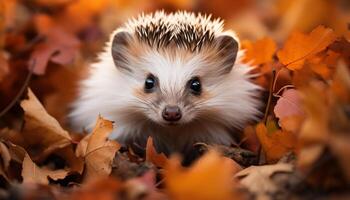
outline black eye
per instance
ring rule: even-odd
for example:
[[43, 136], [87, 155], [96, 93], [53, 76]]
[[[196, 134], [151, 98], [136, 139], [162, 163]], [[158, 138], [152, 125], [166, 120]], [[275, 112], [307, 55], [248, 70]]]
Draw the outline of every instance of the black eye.
[[194, 77], [196, 78], [192, 78], [189, 82], [189, 86], [191, 90], [192, 93], [196, 95], [200, 95], [201, 91], [202, 90], [200, 81], [198, 77]]
[[144, 87], [146, 92], [152, 92], [152, 90], [155, 86], [156, 82], [155, 77], [152, 75], [150, 75], [146, 78]]

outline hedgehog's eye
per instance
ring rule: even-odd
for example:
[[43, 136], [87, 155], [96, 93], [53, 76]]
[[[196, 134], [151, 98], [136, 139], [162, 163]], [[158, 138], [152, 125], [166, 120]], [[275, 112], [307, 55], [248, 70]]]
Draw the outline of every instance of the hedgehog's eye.
[[196, 95], [200, 95], [201, 91], [202, 90], [200, 81], [198, 77], [196, 77], [192, 78], [189, 82], [189, 87], [192, 93]]
[[146, 78], [144, 86], [146, 92], [152, 92], [156, 84], [156, 80], [154, 76], [152, 75], [150, 75]]

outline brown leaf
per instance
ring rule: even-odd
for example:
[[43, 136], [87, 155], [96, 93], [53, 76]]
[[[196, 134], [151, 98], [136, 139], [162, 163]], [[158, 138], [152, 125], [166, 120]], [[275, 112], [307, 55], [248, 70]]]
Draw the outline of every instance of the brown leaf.
[[164, 168], [166, 164], [168, 161], [167, 157], [162, 153], [157, 153], [157, 152], [154, 147], [153, 142], [153, 140], [150, 136], [147, 141], [146, 150], [146, 161], [153, 163], [155, 166], [159, 167]]
[[[113, 160], [117, 151], [119, 150], [120, 146], [116, 141], [107, 140], [109, 135], [113, 129], [113, 125], [111, 121], [105, 120], [100, 115], [97, 121], [95, 127], [92, 132], [91, 135], [87, 135], [78, 145], [79, 146], [76, 151], [76, 155], [84, 157], [86, 168], [85, 175], [85, 179], [88, 181], [95, 179], [99, 177], [107, 177], [111, 173]], [[87, 142], [87, 145], [83, 144]], [[85, 146], [87, 148], [84, 150]]]
[[10, 70], [9, 71], [9, 66], [7, 60], [4, 55], [4, 53], [0, 51], [0, 82], [4, 80], [4, 78], [8, 75]]
[[222, 157], [215, 151], [209, 151], [192, 166], [188, 169], [184, 169], [181, 167], [179, 158], [175, 157], [169, 160], [167, 167], [166, 165], [165, 178], [166, 188], [172, 198], [176, 200], [209, 199], [224, 200], [235, 199], [239, 199], [233, 188], [234, 184], [232, 177], [237, 169], [233, 166], [236, 166], [232, 160]]
[[64, 170], [52, 170], [38, 167], [31, 159], [28, 154], [25, 154], [23, 161], [22, 167], [22, 171], [23, 183], [31, 183], [44, 184], [48, 184], [49, 182], [48, 177], [49, 177], [54, 180], [62, 179], [66, 177], [68, 173], [68, 171]]
[[307, 35], [305, 35], [299, 32], [294, 32], [287, 40], [283, 49], [277, 52], [277, 55], [281, 63], [285, 65], [288, 69], [292, 70], [296, 70], [302, 68], [306, 59], [313, 55], [317, 54], [327, 48], [330, 44], [336, 40], [336, 35], [331, 29], [319, 26], [312, 31], [312, 32]]
[[237, 173], [235, 177], [239, 179], [241, 184], [245, 187], [252, 193], [258, 196], [257, 199], [265, 199], [261, 197], [267, 197], [268, 194], [272, 194], [278, 191], [279, 185], [272, 180], [272, 176], [279, 173], [292, 173], [293, 169], [293, 165], [284, 163], [280, 163], [272, 165], [256, 166], [252, 166], [245, 169]]
[[68, 132], [64, 130], [54, 118], [49, 115], [30, 89], [28, 89], [28, 95], [29, 99], [21, 101], [21, 106], [25, 112], [25, 124], [24, 128], [23, 135], [27, 143], [39, 147], [41, 151], [39, 156], [44, 157], [57, 149], [63, 148], [67, 146], [72, 144], [71, 138]]

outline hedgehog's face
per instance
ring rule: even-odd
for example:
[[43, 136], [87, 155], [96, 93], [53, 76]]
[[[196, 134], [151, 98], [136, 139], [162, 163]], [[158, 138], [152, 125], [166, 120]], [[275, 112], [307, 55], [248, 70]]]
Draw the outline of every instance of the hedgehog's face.
[[112, 54], [117, 68], [127, 77], [133, 80], [132, 93], [134, 100], [138, 105], [133, 106], [133, 111], [135, 114], [135, 107], [138, 108], [136, 112], [145, 116], [152, 121], [165, 126], [170, 125], [182, 125], [194, 122], [197, 120], [205, 120], [211, 117], [215, 118], [218, 112], [216, 107], [213, 105], [213, 101], [220, 93], [225, 92], [218, 89], [224, 82], [233, 66], [237, 55], [238, 45], [235, 39], [228, 35], [223, 35], [216, 38], [210, 45], [204, 46], [199, 51], [192, 51], [174, 45], [162, 48], [156, 49], [142, 42], [136, 40], [128, 33], [123, 32], [117, 33], [112, 44]]

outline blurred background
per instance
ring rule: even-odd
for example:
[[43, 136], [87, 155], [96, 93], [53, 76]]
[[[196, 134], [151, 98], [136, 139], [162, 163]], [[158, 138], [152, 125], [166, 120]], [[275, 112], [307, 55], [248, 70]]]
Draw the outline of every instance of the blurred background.
[[12, 127], [20, 126], [16, 120], [12, 120], [22, 113], [17, 103], [25, 87], [30, 86], [49, 112], [63, 125], [67, 123], [65, 115], [69, 109], [69, 104], [77, 94], [76, 86], [78, 81], [86, 75], [86, 66], [95, 60], [97, 54], [103, 47], [110, 33], [128, 18], [136, 16], [142, 12], [150, 12], [161, 9], [169, 12], [179, 10], [185, 10], [210, 14], [225, 20], [225, 28], [235, 30], [241, 40], [255, 41], [269, 35], [280, 46], [292, 31], [297, 30], [308, 32], [319, 25], [324, 25], [332, 28], [338, 34], [350, 41], [350, 0], [207, 0], [161, 0], [155, 1], [143, 0], [0, 0], [0, 127], [6, 125]]

